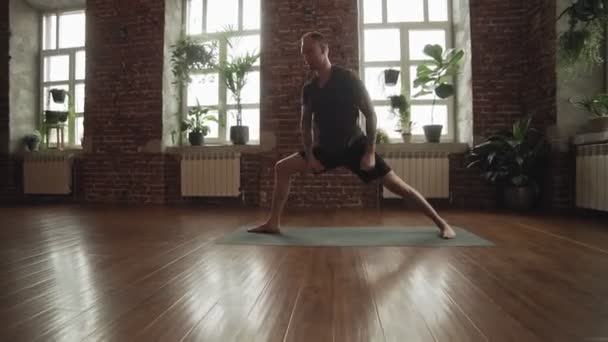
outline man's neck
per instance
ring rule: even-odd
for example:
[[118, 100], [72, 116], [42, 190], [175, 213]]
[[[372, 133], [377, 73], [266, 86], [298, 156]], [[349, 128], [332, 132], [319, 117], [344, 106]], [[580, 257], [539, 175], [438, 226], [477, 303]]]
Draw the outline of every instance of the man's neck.
[[328, 79], [331, 73], [331, 69], [332, 65], [330, 61], [328, 60], [324, 65], [324, 66], [317, 70], [316, 73], [317, 76], [320, 80], [325, 81]]

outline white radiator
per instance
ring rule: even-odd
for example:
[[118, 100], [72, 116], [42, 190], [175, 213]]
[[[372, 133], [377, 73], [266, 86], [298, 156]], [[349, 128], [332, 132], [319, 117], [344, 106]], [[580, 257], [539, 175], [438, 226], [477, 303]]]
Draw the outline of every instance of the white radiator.
[[240, 195], [240, 154], [233, 152], [186, 152], [182, 154], [181, 163], [181, 195], [186, 196], [235, 197]]
[[576, 204], [578, 207], [597, 210], [608, 211], [608, 144], [600, 144], [596, 145], [588, 145], [577, 147], [576, 166]]
[[[449, 198], [449, 163], [448, 152], [388, 152], [384, 158], [389, 165], [398, 176], [421, 193], [426, 198]], [[394, 198], [399, 196], [384, 188], [383, 195], [384, 198]]]
[[24, 156], [23, 171], [24, 194], [67, 194], [71, 193], [72, 183], [72, 176], [73, 154], [49, 154], [35, 152], [37, 153], [28, 153]]

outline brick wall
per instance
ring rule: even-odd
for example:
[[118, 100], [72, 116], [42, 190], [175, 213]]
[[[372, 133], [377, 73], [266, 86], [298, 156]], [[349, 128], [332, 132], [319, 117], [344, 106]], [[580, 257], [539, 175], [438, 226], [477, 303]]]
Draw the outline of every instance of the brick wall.
[[160, 142], [162, 138], [162, 89], [164, 16], [164, 0], [111, 1], [91, 0], [87, 2], [87, 73], [85, 133], [85, 150], [82, 174], [84, 196], [87, 201], [118, 201], [160, 203], [165, 201], [166, 185], [165, 166], [166, 158], [160, 151]]
[[3, 1], [0, 5], [0, 154], [8, 153], [9, 139], [9, 58], [9, 42], [10, 28], [8, 11], [9, 9], [9, 1]]

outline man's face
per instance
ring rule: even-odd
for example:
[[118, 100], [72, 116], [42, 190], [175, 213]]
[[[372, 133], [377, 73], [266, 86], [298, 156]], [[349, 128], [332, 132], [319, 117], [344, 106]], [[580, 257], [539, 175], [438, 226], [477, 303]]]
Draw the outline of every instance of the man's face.
[[311, 70], [318, 70], [323, 64], [326, 57], [327, 51], [324, 51], [319, 43], [310, 37], [303, 38], [301, 49], [301, 53], [306, 63]]

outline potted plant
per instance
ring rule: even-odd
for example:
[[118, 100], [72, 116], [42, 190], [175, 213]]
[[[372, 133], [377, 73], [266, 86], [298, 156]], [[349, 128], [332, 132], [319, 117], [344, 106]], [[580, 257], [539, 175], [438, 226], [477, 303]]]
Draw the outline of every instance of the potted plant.
[[455, 94], [454, 86], [447, 81], [452, 77], [456, 75], [459, 69], [459, 63], [464, 55], [463, 49], [447, 49], [445, 52], [440, 45], [436, 45], [427, 44], [422, 51], [432, 59], [420, 65], [417, 68], [416, 78], [413, 83], [414, 88], [421, 87], [421, 90], [413, 97], [418, 97], [424, 95], [433, 94], [433, 100], [431, 110], [431, 125], [427, 125], [423, 126], [425, 135], [428, 142], [439, 142], [442, 130], [442, 125], [435, 125], [433, 114], [436, 101], [436, 98], [445, 99]]
[[23, 137], [23, 142], [29, 151], [37, 151], [39, 150], [39, 146], [42, 139], [41, 133], [37, 130], [36, 130], [32, 133], [28, 134]]
[[529, 116], [516, 121], [513, 125], [511, 130], [501, 132], [488, 138], [483, 142], [473, 147], [466, 156], [467, 162], [467, 168], [476, 167], [480, 169], [484, 180], [490, 184], [496, 185], [501, 191], [504, 204], [510, 209], [530, 209], [535, 205], [540, 195], [540, 183], [546, 169], [549, 145], [538, 131], [531, 127], [531, 120]]
[[384, 76], [385, 84], [389, 86], [393, 86], [397, 84], [399, 74], [399, 70], [391, 68], [384, 70]]
[[173, 84], [178, 84], [180, 88], [192, 82], [192, 73], [199, 72], [212, 68], [216, 65], [216, 56], [217, 42], [211, 42], [201, 43], [189, 37], [180, 39], [176, 44], [171, 46], [172, 50], [171, 62], [172, 66], [172, 72], [175, 78]]
[[398, 131], [401, 132], [402, 138], [404, 143], [410, 142], [412, 135], [411, 131], [412, 127], [410, 105], [405, 95], [401, 94], [399, 95], [395, 95], [389, 96], [391, 110], [394, 115], [398, 117], [399, 122], [399, 126]]
[[69, 93], [66, 91], [67, 90], [54, 88], [50, 90], [52, 97], [52, 98], [55, 103], [64, 103], [65, 99], [65, 96]]
[[608, 11], [607, 0], [575, 0], [557, 18], [558, 22], [564, 16], [568, 16], [568, 29], [558, 35], [557, 60], [559, 66], [563, 69], [569, 71], [574, 71], [573, 67], [576, 63], [581, 62], [591, 65], [596, 65], [603, 62], [602, 52], [605, 41], [605, 28], [608, 21]]
[[218, 68], [222, 79], [227, 88], [232, 94], [236, 102], [237, 111], [236, 116], [236, 125], [230, 128], [230, 139], [233, 144], [238, 145], [246, 144], [249, 140], [249, 127], [242, 125], [242, 100], [241, 93], [247, 81], [247, 75], [261, 54], [247, 52], [242, 56], [234, 56], [231, 61], [221, 62]]
[[598, 94], [592, 97], [588, 97], [577, 101], [569, 98], [569, 102], [576, 106], [585, 110], [592, 114], [592, 118], [590, 118], [585, 128], [586, 132], [595, 132], [608, 131], [608, 94]]
[[[45, 123], [53, 125], [53, 124], [64, 123], [68, 120], [70, 109], [72, 102], [69, 92], [63, 89], [55, 88], [51, 88], [49, 92], [54, 103], [61, 104], [67, 107], [66, 110], [44, 110], [45, 118]], [[65, 104], [65, 99], [68, 95], [68, 105]]]
[[194, 146], [202, 145], [204, 142], [204, 137], [209, 133], [210, 129], [207, 122], [219, 122], [215, 116], [207, 114], [209, 109], [197, 105], [197, 106], [190, 108], [185, 118], [182, 122], [181, 128], [182, 132], [189, 130], [188, 138], [191, 145]]
[[376, 131], [376, 136], [375, 140], [376, 144], [388, 144], [389, 142], [389, 137], [388, 135], [383, 129], [379, 128]]

